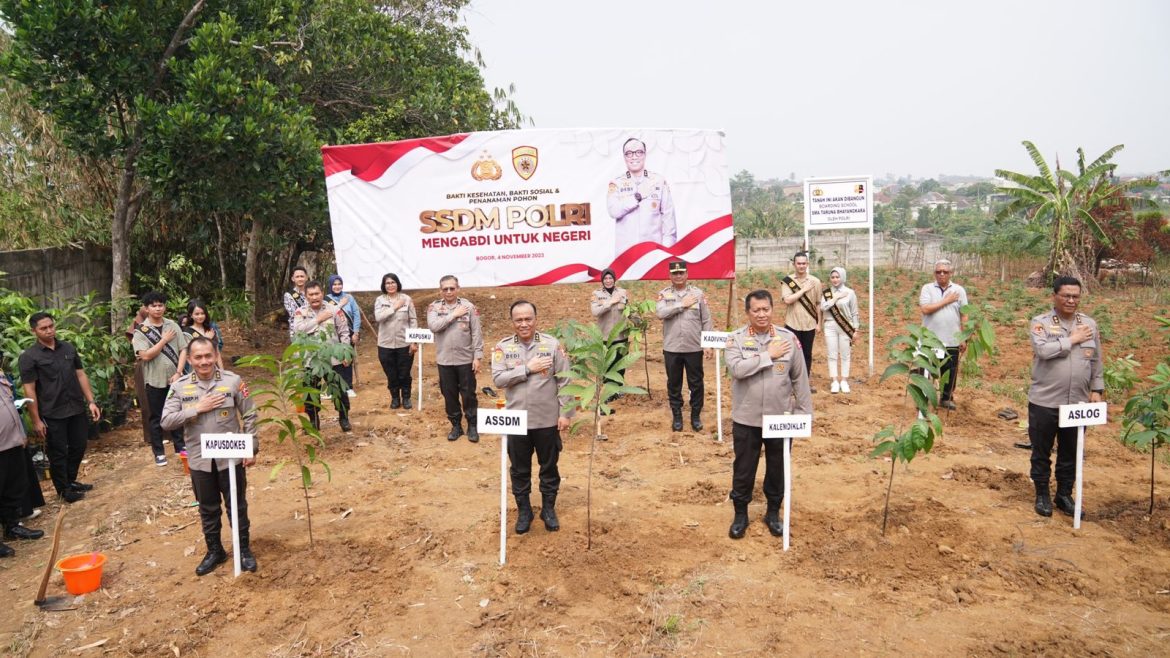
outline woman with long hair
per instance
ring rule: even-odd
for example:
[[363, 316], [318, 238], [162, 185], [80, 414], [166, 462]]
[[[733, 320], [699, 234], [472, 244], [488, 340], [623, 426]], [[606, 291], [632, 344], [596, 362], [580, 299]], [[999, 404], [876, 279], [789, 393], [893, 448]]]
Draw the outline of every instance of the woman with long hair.
[[292, 271], [290, 277], [291, 288], [283, 294], [283, 303], [288, 315], [290, 341], [294, 333], [293, 328], [293, 318], [298, 309], [308, 306], [308, 301], [304, 294], [304, 287], [308, 279], [307, 269], [301, 266], [295, 266]]
[[191, 338], [204, 337], [212, 341], [217, 347], [218, 358], [217, 363], [219, 368], [223, 369], [222, 353], [223, 345], [222, 333], [219, 327], [212, 319], [206, 304], [198, 299], [193, 299], [188, 302], [186, 316], [188, 320], [182, 328]]

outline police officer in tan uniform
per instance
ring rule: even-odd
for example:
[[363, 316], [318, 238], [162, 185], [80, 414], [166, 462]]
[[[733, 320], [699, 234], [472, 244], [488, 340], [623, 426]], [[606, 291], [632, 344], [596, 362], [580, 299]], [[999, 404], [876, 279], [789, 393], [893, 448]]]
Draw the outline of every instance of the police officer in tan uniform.
[[471, 443], [479, 442], [477, 422], [476, 376], [480, 370], [483, 353], [483, 338], [479, 312], [469, 300], [458, 296], [460, 288], [457, 277], [446, 275], [440, 281], [441, 298], [430, 305], [427, 311], [427, 324], [435, 336], [436, 361], [438, 365], [440, 389], [444, 398], [447, 416], [453, 426], [446, 439], [453, 442], [462, 435], [461, 416], [465, 416], [468, 422], [467, 436]]
[[[612, 269], [606, 269], [602, 272], [601, 281], [601, 287], [593, 291], [590, 301], [590, 310], [596, 321], [602, 336], [608, 338], [616, 326], [625, 321], [623, 313], [629, 302], [629, 292], [618, 286], [616, 276]], [[610, 366], [614, 364], [628, 353], [628, 328], [614, 337], [613, 344], [619, 347]], [[624, 378], [625, 368], [618, 371]]]
[[623, 154], [627, 171], [609, 182], [607, 196], [607, 210], [615, 222], [615, 241], [616, 255], [620, 255], [629, 248], [641, 242], [652, 242], [668, 248], [677, 242], [677, 228], [674, 206], [669, 186], [662, 176], [645, 169], [646, 149], [645, 143], [635, 138], [630, 138], [623, 144]]
[[559, 527], [555, 506], [560, 480], [557, 464], [562, 447], [560, 432], [568, 428], [572, 412], [563, 412], [561, 408], [571, 400], [560, 392], [570, 381], [556, 374], [569, 370], [570, 364], [555, 337], [537, 331], [535, 304], [522, 300], [512, 303], [510, 315], [516, 334], [502, 340], [495, 346], [492, 356], [492, 377], [494, 385], [504, 390], [507, 409], [527, 409], [528, 433], [522, 436], [508, 435], [508, 444], [512, 488], [517, 504], [518, 514], [515, 530], [517, 534], [525, 534], [529, 529], [534, 516], [530, 502], [532, 457], [535, 451], [539, 465], [539, 485], [542, 496], [541, 518], [547, 531], [557, 531]]
[[783, 500], [783, 447], [780, 440], [764, 440], [762, 436], [763, 416], [789, 413], [812, 414], [812, 402], [803, 354], [793, 333], [772, 323], [773, 301], [768, 290], [756, 290], [745, 297], [745, 310], [750, 324], [733, 332], [727, 343], [725, 357], [732, 380], [734, 458], [731, 497], [735, 511], [728, 535], [733, 539], [743, 538], [749, 523], [747, 511], [752, 495], [761, 449], [765, 451], [765, 472], [763, 490], [768, 503], [764, 521], [773, 536], [783, 536], [783, 529], [778, 513]]
[[1088, 316], [1077, 311], [1082, 295], [1082, 284], [1073, 277], [1061, 276], [1054, 281], [1053, 309], [1033, 318], [1030, 323], [1030, 334], [1033, 351], [1032, 381], [1028, 395], [1028, 432], [1032, 447], [1031, 475], [1036, 491], [1035, 512], [1044, 517], [1052, 516], [1049, 482], [1051, 471], [1051, 455], [1055, 439], [1057, 453], [1055, 473], [1057, 483], [1056, 508], [1070, 516], [1074, 513], [1073, 487], [1075, 482], [1077, 431], [1075, 427], [1059, 428], [1059, 405], [1087, 402], [1103, 401], [1104, 388], [1101, 341], [1096, 322]]
[[656, 304], [656, 316], [663, 321], [663, 345], [669, 403], [672, 414], [672, 431], [683, 430], [682, 411], [683, 400], [681, 391], [684, 369], [690, 394], [691, 424], [694, 431], [701, 431], [703, 427], [701, 416], [704, 400], [704, 381], [703, 356], [710, 356], [711, 350], [701, 350], [701, 332], [712, 330], [713, 322], [705, 296], [701, 290], [687, 284], [687, 263], [678, 259], [668, 264], [671, 286], [660, 291]]
[[[194, 491], [198, 504], [207, 553], [195, 570], [197, 576], [206, 575], [228, 559], [220, 537], [221, 523], [221, 497], [228, 512], [230, 523], [230, 494], [229, 473], [225, 464], [201, 457], [201, 434], [235, 433], [253, 434], [254, 455], [258, 450], [255, 434], [258, 415], [249, 396], [247, 386], [237, 374], [217, 368], [218, 351], [214, 342], [204, 337], [196, 337], [190, 343], [188, 349], [193, 372], [177, 380], [172, 387], [163, 407], [161, 424], [166, 430], [184, 428], [187, 436], [194, 439], [187, 444], [188, 462]], [[255, 572], [258, 564], [250, 549], [250, 524], [248, 516], [246, 467], [255, 464], [254, 457], [236, 465], [240, 545], [233, 548], [241, 554], [241, 570]]]
[[[305, 296], [308, 301], [307, 305], [295, 311], [293, 318], [293, 328], [296, 333], [316, 334], [331, 343], [350, 344], [351, 328], [348, 320], [342, 308], [325, 298], [323, 287], [318, 281], [310, 281], [305, 286]], [[346, 373], [352, 374], [352, 361], [343, 361], [331, 358], [331, 366], [341, 384], [340, 391], [334, 391], [333, 398], [334, 405], [339, 413], [339, 425], [343, 432], [350, 432], [352, 428], [349, 416], [350, 405]], [[306, 406], [306, 414], [315, 428], [320, 429], [320, 407], [309, 402]], [[325, 388], [321, 379], [311, 379], [308, 383], [309, 387], [319, 389]], [[326, 400], [326, 391], [322, 390], [321, 398]]]

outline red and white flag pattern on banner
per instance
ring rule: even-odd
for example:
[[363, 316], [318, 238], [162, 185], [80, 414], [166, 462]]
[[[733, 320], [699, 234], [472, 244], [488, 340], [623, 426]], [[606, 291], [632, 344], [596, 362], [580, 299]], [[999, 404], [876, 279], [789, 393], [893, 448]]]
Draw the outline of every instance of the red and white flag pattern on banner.
[[596, 281], [605, 268], [612, 268], [621, 279], [668, 279], [667, 263], [678, 258], [688, 262], [690, 279], [734, 278], [734, 248], [729, 181], [722, 132], [706, 130], [597, 129], [593, 130], [521, 130], [472, 133], [386, 143], [322, 147], [337, 265], [349, 291], [377, 291], [384, 273], [397, 273], [406, 289], [435, 288], [443, 275], [454, 274], [463, 286], [536, 285]]

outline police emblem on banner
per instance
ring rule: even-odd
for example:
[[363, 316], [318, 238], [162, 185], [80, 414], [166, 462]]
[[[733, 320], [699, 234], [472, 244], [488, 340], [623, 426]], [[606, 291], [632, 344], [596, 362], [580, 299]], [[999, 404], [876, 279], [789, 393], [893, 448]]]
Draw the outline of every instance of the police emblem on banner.
[[493, 180], [499, 180], [502, 176], [502, 168], [485, 150], [471, 167], [471, 175], [476, 181]]
[[512, 154], [512, 161], [516, 172], [522, 179], [527, 180], [531, 178], [535, 173], [538, 165], [538, 149], [531, 146], [521, 146], [513, 149]]

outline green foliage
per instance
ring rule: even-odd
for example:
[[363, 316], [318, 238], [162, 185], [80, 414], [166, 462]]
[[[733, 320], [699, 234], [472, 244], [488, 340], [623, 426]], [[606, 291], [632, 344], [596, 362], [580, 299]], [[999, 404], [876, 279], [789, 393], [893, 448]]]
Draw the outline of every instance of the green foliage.
[[[655, 312], [656, 304], [654, 300], [645, 300], [641, 301], [628, 301], [622, 312], [628, 327], [629, 350], [633, 353], [644, 352], [650, 325], [649, 319]], [[643, 359], [646, 382], [646, 393], [652, 400], [652, 394], [649, 387], [650, 382], [648, 360]]]
[[781, 185], [763, 186], [757, 183], [753, 175], [744, 170], [733, 176], [730, 182], [734, 223], [736, 234], [743, 238], [775, 238], [787, 235], [799, 235], [802, 229], [803, 215], [803, 208], [793, 200], [785, 198]]
[[[304, 412], [307, 404], [320, 407], [320, 397], [323, 390], [333, 390], [335, 395], [340, 393], [340, 380], [329, 365], [331, 358], [352, 358], [352, 347], [335, 343], [328, 343], [299, 333], [279, 358], [269, 355], [249, 355], [238, 360], [237, 365], [242, 368], [258, 368], [266, 374], [254, 383], [250, 390], [261, 416], [257, 425], [258, 430], [271, 425], [277, 430], [277, 444], [289, 444], [293, 453], [293, 459], [299, 470], [308, 523], [310, 546], [313, 544], [312, 521], [309, 490], [312, 486], [312, 467], [320, 467], [331, 481], [331, 470], [321, 453], [325, 446], [323, 437]], [[291, 462], [283, 457], [270, 472], [271, 481]], [[312, 386], [310, 382], [321, 380], [327, 385], [325, 389]]]
[[1023, 140], [1023, 145], [1037, 168], [1037, 175], [1028, 175], [998, 168], [994, 174], [1013, 185], [998, 188], [998, 192], [1008, 196], [1011, 200], [997, 212], [997, 220], [1023, 217], [1039, 231], [1047, 231], [1049, 235], [1049, 259], [1044, 272], [1048, 285], [1056, 275], [1070, 275], [1085, 281], [1092, 280], [1100, 247], [1111, 243], [1115, 236], [1108, 235], [1097, 218], [1107, 209], [1128, 211], [1131, 206], [1144, 205], [1145, 199], [1132, 191], [1156, 183], [1155, 178], [1142, 178], [1121, 182], [1114, 177], [1117, 166], [1111, 159], [1125, 147], [1119, 143], [1086, 165], [1084, 150], [1078, 147], [1077, 171], [1062, 169], [1057, 161], [1055, 170], [1050, 167], [1033, 143]]
[[894, 377], [906, 377], [905, 391], [916, 407], [917, 417], [901, 433], [893, 424], [885, 427], [872, 437], [877, 444], [869, 456], [876, 457], [889, 454], [891, 461], [891, 468], [883, 516], [882, 533], [885, 534], [888, 517], [890, 493], [894, 475], [894, 467], [899, 460], [909, 464], [919, 453], [928, 453], [943, 432], [943, 423], [935, 411], [939, 403], [939, 389], [934, 382], [939, 381], [941, 368], [945, 358], [945, 347], [935, 334], [923, 326], [908, 326], [905, 333], [896, 337], [890, 344], [889, 365], [882, 374], [881, 381]]
[[29, 316], [44, 309], [52, 314], [57, 326], [57, 339], [71, 343], [77, 349], [97, 403], [102, 412], [104, 426], [109, 427], [124, 417], [130, 403], [126, 390], [126, 383], [133, 369], [134, 355], [130, 342], [120, 335], [111, 335], [105, 327], [109, 317], [109, 304], [98, 301], [93, 293], [69, 300], [56, 309], [46, 309], [36, 301], [17, 292], [0, 287], [0, 366], [20, 386], [17, 363], [20, 353], [35, 343], [36, 339], [28, 324]]
[[1155, 455], [1157, 448], [1166, 446], [1170, 441], [1170, 357], [1166, 361], [1157, 365], [1154, 373], [1148, 377], [1149, 387], [1128, 400], [1125, 406], [1123, 421], [1124, 432], [1122, 441], [1138, 449], [1149, 449], [1151, 454], [1150, 491], [1149, 514], [1153, 513], [1155, 501]]
[[1136, 385], [1140, 379], [1135, 369], [1140, 366], [1140, 362], [1135, 359], [1132, 353], [1125, 356], [1111, 359], [1104, 365], [1103, 374], [1106, 392], [1110, 398], [1119, 398], [1129, 394]]
[[611, 413], [610, 398], [620, 394], [645, 395], [645, 389], [627, 385], [621, 372], [643, 355], [625, 344], [615, 342], [626, 328], [627, 321], [618, 322], [608, 335], [604, 335], [596, 324], [584, 324], [571, 320], [555, 328], [553, 333], [559, 337], [570, 361], [570, 369], [555, 375], [568, 378], [570, 383], [562, 389], [561, 394], [570, 398], [562, 410], [563, 414], [580, 413], [578, 419], [573, 423], [572, 432], [582, 424], [591, 421], [593, 426], [588, 473], [587, 496], [587, 548], [591, 548], [591, 491], [593, 459], [597, 440], [601, 435], [602, 415]]
[[969, 304], [962, 308], [962, 313], [967, 314], [967, 321], [964, 325], [959, 336], [960, 344], [965, 344], [967, 348], [964, 358], [965, 363], [973, 367], [985, 356], [994, 356], [996, 349], [996, 340], [995, 327], [989, 316], [993, 313], [993, 309], [988, 305], [976, 306]]

